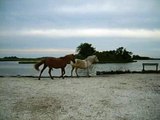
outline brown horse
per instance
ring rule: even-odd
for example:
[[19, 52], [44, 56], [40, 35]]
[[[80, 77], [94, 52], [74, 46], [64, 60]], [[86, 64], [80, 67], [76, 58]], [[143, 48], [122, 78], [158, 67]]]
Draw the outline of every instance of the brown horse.
[[69, 65], [72, 60], [75, 64], [75, 55], [71, 54], [68, 55], [64, 56], [65, 57], [55, 58], [53, 57], [44, 59], [37, 63], [36, 63], [34, 67], [35, 67], [35, 69], [39, 71], [39, 65], [40, 67], [43, 63], [44, 64], [43, 68], [40, 73], [39, 77], [39, 81], [40, 80], [42, 72], [44, 71], [46, 67], [49, 67], [49, 71], [48, 72], [52, 80], [53, 78], [51, 74], [52, 67], [53, 68], [57, 68], [55, 69], [61, 68], [61, 73], [62, 73], [61, 77], [64, 78], [64, 76], [63, 76], [65, 73], [65, 68], [68, 63]]

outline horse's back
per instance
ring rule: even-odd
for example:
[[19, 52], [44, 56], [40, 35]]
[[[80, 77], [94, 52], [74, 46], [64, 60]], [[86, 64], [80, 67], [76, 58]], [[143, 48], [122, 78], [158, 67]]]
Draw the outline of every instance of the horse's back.
[[75, 67], [84, 69], [82, 68], [86, 68], [86, 61], [85, 60], [77, 59], [76, 59], [74, 64], [72, 65]]
[[64, 60], [60, 58], [56, 58], [52, 57], [53, 58], [47, 58], [46, 60], [46, 64], [50, 67], [57, 68], [61, 68], [66, 66], [66, 64]]

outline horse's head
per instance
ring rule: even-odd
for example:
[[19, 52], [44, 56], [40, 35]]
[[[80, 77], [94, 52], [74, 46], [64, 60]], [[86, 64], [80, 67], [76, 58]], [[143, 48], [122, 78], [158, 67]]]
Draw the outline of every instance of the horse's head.
[[94, 56], [94, 62], [99, 62], [99, 60], [96, 55], [92, 55]]
[[89, 56], [84, 60], [89, 61], [92, 63], [94, 63], [99, 62], [99, 61], [96, 55], [91, 55], [93, 56]]
[[74, 54], [70, 54], [66, 56], [68, 59], [68, 64], [69, 64], [71, 60], [74, 64], [75, 62], [75, 55]]

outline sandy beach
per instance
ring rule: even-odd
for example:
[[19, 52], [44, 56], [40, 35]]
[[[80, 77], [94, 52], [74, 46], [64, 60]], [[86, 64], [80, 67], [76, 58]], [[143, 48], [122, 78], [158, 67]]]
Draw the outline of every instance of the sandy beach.
[[38, 78], [26, 77], [0, 77], [0, 120], [160, 120], [160, 74], [118, 74], [116, 75], [110, 75], [93, 77], [67, 78], [63, 79], [59, 78], [52, 80], [49, 78], [42, 78], [39, 82]]

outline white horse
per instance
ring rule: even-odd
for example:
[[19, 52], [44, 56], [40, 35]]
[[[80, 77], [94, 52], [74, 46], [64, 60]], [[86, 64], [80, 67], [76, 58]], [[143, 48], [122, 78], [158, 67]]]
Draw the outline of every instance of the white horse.
[[71, 64], [72, 66], [71, 75], [72, 77], [73, 71], [75, 68], [75, 72], [78, 78], [78, 73], [77, 72], [78, 68], [83, 69], [87, 69], [87, 74], [89, 77], [89, 72], [88, 67], [90, 67], [93, 63], [98, 62], [99, 62], [99, 61], [96, 55], [91, 55], [93, 56], [88, 56], [87, 58], [83, 60], [77, 59], [75, 59], [75, 63], [72, 62]]

